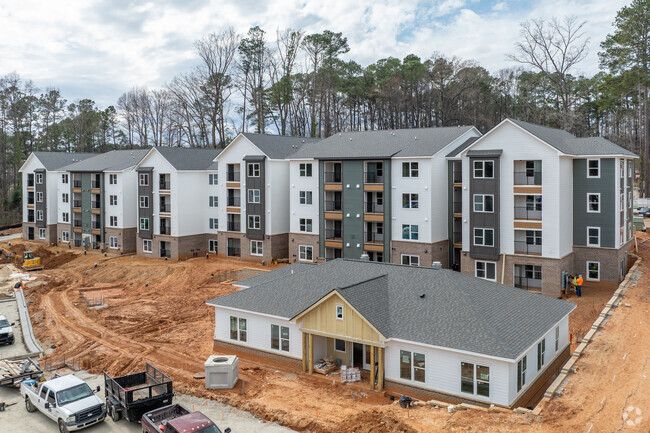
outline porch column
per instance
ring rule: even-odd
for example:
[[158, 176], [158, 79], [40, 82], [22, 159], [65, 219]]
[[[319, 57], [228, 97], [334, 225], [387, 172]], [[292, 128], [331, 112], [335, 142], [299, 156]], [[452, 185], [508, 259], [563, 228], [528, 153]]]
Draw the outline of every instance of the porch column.
[[370, 379], [371, 389], [373, 389], [374, 391], [375, 385], [375, 348], [374, 346], [370, 346]]
[[302, 366], [303, 372], [307, 372], [308, 370], [308, 337], [306, 333], [302, 333]]
[[309, 356], [308, 362], [309, 362], [308, 366], [308, 370], [309, 374], [313, 374], [314, 358], [313, 338], [313, 334], [308, 334]]
[[383, 391], [384, 379], [384, 348], [380, 347], [377, 348], [378, 352], [378, 383], [377, 390], [379, 391]]

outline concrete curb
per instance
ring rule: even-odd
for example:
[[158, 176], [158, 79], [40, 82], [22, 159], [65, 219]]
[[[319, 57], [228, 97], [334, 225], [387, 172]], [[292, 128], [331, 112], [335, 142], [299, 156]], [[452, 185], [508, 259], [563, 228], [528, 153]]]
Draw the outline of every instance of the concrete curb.
[[22, 328], [24, 342], [30, 353], [38, 353], [39, 357], [43, 355], [43, 350], [39, 344], [34, 334], [24, 294], [22, 290], [16, 290], [15, 294], [18, 307], [21, 324], [21, 330]]

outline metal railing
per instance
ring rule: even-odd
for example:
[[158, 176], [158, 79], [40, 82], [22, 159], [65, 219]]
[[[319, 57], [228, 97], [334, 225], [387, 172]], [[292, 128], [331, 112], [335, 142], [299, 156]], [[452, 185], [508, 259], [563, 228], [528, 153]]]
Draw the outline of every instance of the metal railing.
[[520, 254], [541, 255], [542, 251], [542, 244], [538, 245], [530, 243], [526, 241], [515, 241], [515, 253]]
[[230, 171], [229, 170], [226, 174], [226, 180], [232, 182], [239, 182], [240, 180], [240, 172]]
[[92, 229], [100, 229], [101, 227], [101, 222], [99, 221], [93, 221], [91, 227], [92, 225]]
[[532, 171], [528, 170], [521, 172], [514, 172], [514, 185], [542, 185], [542, 171]]
[[78, 239], [74, 239], [73, 242], [74, 246], [77, 247], [81, 247], [82, 245], [82, 240]]
[[162, 258], [167, 257], [167, 258], [171, 257], [171, 251], [167, 249], [160, 249], [160, 257]]
[[384, 211], [384, 204], [382, 203], [380, 204], [374, 201], [366, 201], [365, 204], [365, 212], [368, 213], [383, 213]]
[[82, 221], [80, 220], [74, 220], [73, 223], [73, 227], [82, 227]]
[[330, 212], [333, 211], [342, 211], [342, 201], [340, 200], [325, 200], [324, 202], [325, 210]]
[[325, 171], [324, 174], [325, 179], [325, 183], [341, 183], [342, 181], [342, 174], [341, 172], [333, 171]]
[[454, 214], [461, 214], [462, 212], [462, 201], [453, 201], [452, 206], [452, 210]]
[[227, 255], [229, 256], [233, 256], [237, 257], [241, 256], [241, 248], [239, 247], [227, 247]]
[[27, 205], [28, 204], [33, 205], [34, 203], [34, 198], [32, 197], [28, 197]]
[[76, 188], [81, 188], [82, 184], [82, 181], [80, 180], [73, 180], [73, 187]]
[[83, 205], [81, 205], [81, 200], [73, 200], [73, 207], [75, 208], [79, 208]]
[[31, 223], [35, 222], [35, 219], [34, 215], [28, 215], [27, 222], [31, 222]]
[[328, 240], [341, 240], [342, 236], [342, 230], [340, 229], [326, 229], [325, 232], [325, 239]]
[[227, 206], [240, 207], [241, 205], [241, 197], [235, 196], [230, 196], [228, 197], [227, 198]]
[[461, 184], [462, 182], [462, 171], [457, 170], [453, 170], [452, 175], [452, 183], [457, 184]]
[[99, 181], [91, 181], [91, 188], [100, 188], [101, 184], [101, 182]]
[[365, 172], [365, 183], [382, 183], [384, 182], [384, 178], [383, 174], [379, 174], [378, 175], [376, 171], [369, 171]]
[[28, 177], [27, 186], [29, 187], [33, 187], [34, 185], [34, 180], [33, 178], [29, 179]]
[[538, 291], [541, 290], [542, 284], [542, 280], [540, 279], [530, 278], [518, 276], [514, 276], [514, 287], [521, 288], [521, 289]]
[[542, 211], [540, 210], [531, 209], [526, 206], [515, 206], [514, 211], [514, 215], [515, 219], [534, 220], [542, 220]]
[[241, 226], [240, 222], [227, 222], [227, 231], [239, 231], [241, 230]]
[[160, 181], [159, 184], [159, 189], [162, 190], [170, 190], [170, 181]]
[[366, 232], [364, 234], [364, 242], [367, 243], [383, 243], [384, 241], [384, 233]]
[[462, 232], [453, 231], [453, 243], [455, 244], [462, 243]]
[[97, 201], [92, 201], [91, 204], [91, 208], [94, 209], [100, 209], [101, 207], [101, 202]]
[[165, 225], [161, 225], [160, 228], [160, 234], [165, 235], [169, 235], [171, 234], [171, 230], [170, 226]]
[[171, 205], [168, 203], [166, 203], [160, 202], [159, 211], [162, 212], [167, 212], [167, 213], [171, 212]]

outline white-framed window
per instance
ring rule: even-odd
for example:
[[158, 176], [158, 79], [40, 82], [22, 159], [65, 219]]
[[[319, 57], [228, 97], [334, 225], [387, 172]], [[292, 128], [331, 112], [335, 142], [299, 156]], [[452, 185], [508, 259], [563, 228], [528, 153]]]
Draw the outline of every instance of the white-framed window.
[[586, 274], [587, 280], [596, 281], [600, 281], [600, 262], [592, 261], [587, 261], [586, 264]]
[[218, 207], [218, 196], [209, 196], [209, 207]]
[[557, 352], [559, 348], [559, 327], [556, 327], [555, 330], [555, 352]]
[[521, 390], [526, 384], [526, 378], [527, 360], [527, 356], [525, 356], [517, 362], [517, 392], [521, 391]]
[[140, 196], [139, 199], [140, 208], [148, 208], [149, 206], [149, 197], [147, 196]]
[[218, 185], [218, 174], [216, 173], [211, 173], [213, 174], [209, 174], [209, 185]]
[[619, 211], [624, 211], [624, 201], [625, 197], [624, 193], [621, 193], [619, 196]]
[[260, 203], [261, 198], [260, 197], [260, 190], [258, 189], [248, 189], [248, 203]]
[[70, 221], [69, 217], [69, 213], [67, 212], [63, 212], [62, 215], [62, 221], [64, 222], [68, 222]]
[[600, 160], [598, 159], [588, 159], [587, 162], [587, 178], [600, 178]]
[[217, 230], [218, 228], [218, 218], [209, 218], [209, 228], [212, 230]]
[[250, 243], [250, 247], [251, 253], [249, 254], [256, 256], [262, 256], [263, 254], [263, 241], [253, 240]]
[[494, 245], [494, 229], [482, 228], [474, 228], [474, 235], [473, 237], [474, 245], [478, 246], [482, 246], [493, 247]]
[[257, 163], [248, 163], [247, 166], [248, 173], [248, 177], [259, 177], [260, 175], [260, 163], [256, 162]]
[[402, 227], [402, 239], [407, 240], [418, 240], [419, 236], [419, 227], [418, 225], [410, 224], [403, 224]]
[[537, 370], [540, 371], [541, 369], [545, 364], [545, 339], [543, 339], [538, 343], [537, 348]]
[[149, 184], [149, 174], [147, 173], [140, 173], [139, 176], [139, 186], [148, 186]]
[[209, 242], [209, 246], [208, 251], [213, 253], [217, 253], [218, 249], [218, 241], [213, 239], [210, 239]]
[[488, 213], [492, 213], [494, 210], [494, 195], [488, 194], [473, 194], [473, 206], [474, 212]]
[[46, 229], [44, 228], [39, 228], [39, 239], [45, 239], [46, 237]]
[[486, 397], [490, 396], [490, 366], [483, 366], [468, 362], [461, 362], [461, 392]]
[[143, 252], [146, 253], [152, 253], [152, 240], [146, 239], [144, 239], [143, 242]]
[[345, 353], [346, 351], [346, 344], [345, 340], [335, 339], [334, 349], [335, 351]]
[[116, 249], [118, 248], [118, 237], [116, 236], [110, 236], [109, 239], [109, 248]]
[[586, 228], [587, 232], [587, 246], [601, 247], [600, 246], [600, 227], [588, 227]]
[[109, 219], [109, 226], [112, 227], [117, 227], [118, 225], [118, 217], [116, 216], [110, 216]]
[[625, 163], [623, 159], [621, 159], [620, 162], [620, 177], [623, 178], [625, 177]]
[[418, 194], [416, 193], [403, 193], [402, 196], [402, 208], [407, 209], [417, 209], [419, 206]]
[[62, 242], [69, 242], [69, 231], [62, 231], [61, 234], [61, 238]]
[[475, 277], [484, 279], [492, 281], [496, 281], [496, 262], [484, 261], [475, 261]]
[[600, 213], [600, 193], [587, 193], [587, 212], [590, 213]]
[[109, 198], [109, 204], [112, 206], [116, 206], [117, 204], [117, 195], [110, 195]]
[[230, 338], [233, 340], [237, 340], [243, 342], [247, 342], [247, 320], [243, 318], [239, 318], [232, 316], [230, 318]]
[[311, 246], [303, 245], [299, 245], [299, 260], [304, 261], [312, 261], [313, 259], [313, 247]]
[[43, 219], [43, 210], [37, 210], [37, 220], [42, 221]]
[[301, 232], [312, 232], [312, 219], [302, 218], [300, 218], [299, 223]]
[[344, 306], [341, 304], [336, 304], [335, 308], [336, 310], [336, 319], [339, 320], [343, 320], [344, 318]]
[[303, 205], [311, 205], [312, 203], [312, 191], [300, 191], [299, 194], [299, 203]]
[[43, 202], [43, 192], [37, 192], [37, 202]]
[[628, 177], [632, 177], [633, 173], [633, 168], [634, 164], [633, 160], [629, 160], [627, 161], [628, 173]]
[[288, 327], [275, 325], [271, 324], [271, 349], [284, 351], [289, 352], [290, 332]]
[[402, 265], [417, 266], [419, 266], [419, 256], [417, 255], [412, 255], [402, 254], [401, 257], [401, 261]]
[[310, 163], [300, 163], [299, 166], [299, 173], [300, 177], [312, 177], [312, 164]]
[[421, 382], [424, 383], [426, 378], [425, 361], [425, 355], [418, 353], [402, 350], [400, 350], [400, 378], [405, 380]]
[[69, 174], [65, 173], [63, 174], [62, 175], [62, 183], [64, 184], [68, 184], [69, 182]]
[[261, 225], [261, 219], [259, 215], [249, 215], [248, 218], [248, 228], [257, 230], [260, 229]]
[[62, 202], [65, 203], [69, 203], [69, 193], [62, 193]]
[[43, 174], [41, 173], [36, 173], [35, 176], [37, 185], [38, 184], [42, 184], [43, 182]]
[[149, 219], [147, 218], [140, 218], [139, 222], [140, 224], [140, 230], [149, 230]]
[[494, 178], [494, 161], [489, 161], [479, 160], [473, 162], [473, 178]]
[[116, 185], [118, 182], [117, 178], [117, 174], [109, 174], [109, 184], [114, 185]]
[[419, 163], [417, 162], [403, 162], [402, 165], [402, 177], [407, 178], [415, 178], [419, 177]]

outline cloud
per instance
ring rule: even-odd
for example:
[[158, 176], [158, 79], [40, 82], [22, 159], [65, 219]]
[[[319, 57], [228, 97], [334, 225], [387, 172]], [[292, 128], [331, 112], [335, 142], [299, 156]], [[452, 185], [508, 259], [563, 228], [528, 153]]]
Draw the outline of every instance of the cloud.
[[504, 11], [509, 9], [508, 4], [504, 1], [505, 2], [500, 2], [496, 3], [492, 6], [492, 10], [495, 11]]

